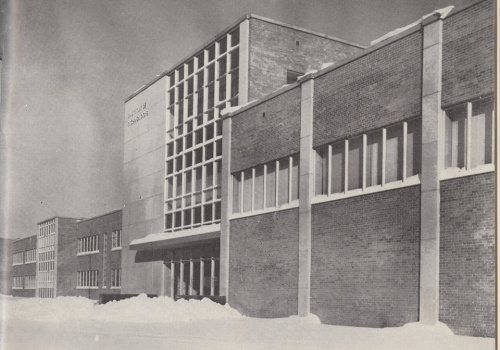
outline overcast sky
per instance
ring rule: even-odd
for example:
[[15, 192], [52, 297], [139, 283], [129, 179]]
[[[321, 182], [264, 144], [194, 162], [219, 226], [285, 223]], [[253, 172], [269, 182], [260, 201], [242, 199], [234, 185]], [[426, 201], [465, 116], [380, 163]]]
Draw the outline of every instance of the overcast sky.
[[253, 13], [317, 31], [364, 45], [390, 31], [408, 24], [439, 8], [473, 2], [467, 0], [178, 0], [1, 0], [3, 63], [0, 116], [0, 237], [25, 237], [36, 233], [36, 223], [54, 216], [91, 217], [122, 207], [123, 127], [124, 99], [246, 13]]

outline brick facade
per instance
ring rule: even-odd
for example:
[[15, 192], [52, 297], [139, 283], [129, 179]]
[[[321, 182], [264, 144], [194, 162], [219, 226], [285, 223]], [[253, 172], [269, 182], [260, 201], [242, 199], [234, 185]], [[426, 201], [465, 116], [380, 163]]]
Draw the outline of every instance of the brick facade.
[[231, 173], [261, 164], [299, 152], [300, 126], [300, 87], [296, 87], [258, 105], [242, 113], [233, 119], [231, 139]]
[[[12, 242], [12, 247], [10, 260], [11, 266], [12, 264], [12, 256], [13, 254], [22, 252], [23, 253], [29, 250], [37, 249], [37, 236], [33, 235], [22, 239], [16, 240]], [[32, 276], [36, 276], [36, 262], [31, 263], [27, 263], [23, 260], [25, 262], [20, 265], [14, 265], [11, 269], [11, 277], [19, 277]], [[36, 289], [25, 289], [12, 289], [12, 295], [16, 297], [35, 297], [36, 293]], [[23, 259], [25, 259], [24, 255]]]
[[422, 36], [420, 32], [416, 32], [400, 40], [396, 41], [333, 70], [315, 79], [314, 108], [314, 147], [340, 140], [420, 115], [421, 72], [422, 58]]
[[313, 205], [312, 214], [311, 312], [317, 315], [323, 323], [348, 326], [379, 327], [401, 326], [406, 323], [418, 321], [419, 267], [420, 212], [420, 186], [415, 186]]
[[229, 304], [247, 316], [268, 318], [285, 317], [297, 314], [298, 262], [298, 209], [291, 209], [272, 213], [232, 220], [230, 224], [231, 228], [229, 266]]
[[293, 29], [277, 24], [272, 23], [255, 18], [250, 18], [250, 34], [249, 81], [253, 82], [249, 87], [249, 101], [265, 96], [283, 85], [287, 83], [287, 70], [304, 73], [312, 69], [320, 70], [322, 63], [335, 62], [362, 50], [360, 47], [333, 40], [322, 36]]
[[[122, 211], [120, 210], [79, 222], [76, 224], [69, 222], [65, 223], [63, 219], [59, 219], [58, 253], [57, 260], [57, 278], [58, 282], [57, 291], [57, 296], [83, 296], [92, 299], [98, 299], [100, 294], [106, 294], [110, 293], [119, 294], [121, 289], [110, 289], [111, 285], [111, 269], [121, 269], [121, 250], [112, 251], [112, 231], [121, 230], [122, 220]], [[99, 253], [77, 256], [78, 238], [96, 235], [96, 233], [99, 237]], [[77, 289], [77, 271], [98, 270], [98, 289]], [[103, 264], [104, 255], [106, 255], [106, 265]], [[105, 273], [105, 284], [103, 284], [103, 273]], [[104, 246], [104, 237], [106, 234], [106, 243]]]
[[478, 3], [445, 19], [443, 26], [443, 72], [442, 105], [446, 106], [462, 102], [494, 92], [494, 16], [493, 1], [487, 0]]
[[495, 218], [494, 173], [478, 175], [454, 179], [441, 182], [441, 214], [440, 223], [441, 227], [440, 246], [440, 320], [445, 323], [457, 334], [473, 336], [495, 337]]

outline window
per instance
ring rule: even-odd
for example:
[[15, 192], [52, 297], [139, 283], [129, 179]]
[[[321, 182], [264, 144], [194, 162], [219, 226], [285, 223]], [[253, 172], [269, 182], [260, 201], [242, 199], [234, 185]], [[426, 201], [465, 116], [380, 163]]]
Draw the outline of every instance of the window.
[[77, 288], [97, 288], [98, 286], [98, 270], [91, 270], [89, 271], [78, 271], [77, 274]]
[[24, 263], [23, 256], [24, 256], [23, 252], [18, 252], [20, 253], [14, 253], [13, 256], [13, 265], [20, 265]]
[[36, 249], [32, 249], [32, 250], [25, 251], [25, 263], [35, 263], [36, 261]]
[[233, 174], [233, 213], [245, 213], [263, 209], [280, 207], [289, 204], [298, 199], [299, 155], [285, 158], [252, 168]]
[[457, 168], [469, 170], [482, 165], [493, 163], [494, 145], [493, 135], [494, 107], [492, 98], [484, 98], [445, 110], [445, 168]]
[[121, 288], [121, 269], [112, 269], [111, 272], [111, 288]]
[[291, 84], [296, 82], [299, 77], [304, 75], [304, 73], [290, 70], [287, 70], [287, 79], [286, 84]]
[[36, 276], [25, 276], [24, 279], [24, 289], [35, 289], [36, 287]]
[[97, 253], [99, 252], [99, 246], [98, 248], [99, 239], [98, 235], [92, 235], [94, 236], [90, 236], [78, 239], [78, 254], [82, 254]]
[[121, 234], [121, 230], [117, 230], [112, 232], [112, 250], [121, 248], [122, 247]]
[[383, 186], [392, 182], [401, 182], [420, 173], [421, 165], [421, 118], [416, 118], [406, 122], [398, 124], [317, 149], [315, 160], [315, 196], [338, 194], [353, 190], [363, 190], [370, 187]]
[[12, 277], [12, 289], [23, 289], [23, 277]]

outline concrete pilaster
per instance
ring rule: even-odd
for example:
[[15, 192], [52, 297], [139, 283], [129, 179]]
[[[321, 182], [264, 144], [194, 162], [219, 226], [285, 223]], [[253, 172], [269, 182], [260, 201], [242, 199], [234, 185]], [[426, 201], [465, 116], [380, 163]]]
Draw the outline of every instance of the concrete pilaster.
[[439, 248], [440, 226], [439, 220], [440, 214], [440, 191], [439, 172], [442, 165], [442, 153], [439, 142], [439, 136], [442, 131], [441, 112], [442, 45], [442, 20], [437, 19], [423, 24], [423, 58], [422, 81], [422, 149], [421, 197], [420, 250], [420, 292], [419, 319], [422, 324], [435, 324], [439, 318]]
[[307, 316], [310, 312], [310, 290], [311, 268], [311, 202], [313, 195], [314, 187], [314, 162], [313, 139], [313, 108], [314, 80], [310, 79], [302, 82], [301, 87], [301, 130], [300, 141], [299, 200], [299, 269], [298, 294], [298, 316]]
[[222, 296], [226, 296], [226, 300], [229, 302], [228, 298], [229, 278], [229, 250], [230, 228], [229, 220], [231, 213], [232, 194], [231, 177], [231, 138], [232, 118], [225, 118], [223, 122], [222, 149], [221, 200], [221, 224], [220, 247], [220, 263], [219, 294]]
[[247, 19], [239, 24], [240, 30], [240, 36], [239, 59], [239, 80], [238, 105], [244, 104], [248, 102], [249, 82], [248, 84], [249, 72], [249, 54], [250, 56], [249, 47], [249, 20]]

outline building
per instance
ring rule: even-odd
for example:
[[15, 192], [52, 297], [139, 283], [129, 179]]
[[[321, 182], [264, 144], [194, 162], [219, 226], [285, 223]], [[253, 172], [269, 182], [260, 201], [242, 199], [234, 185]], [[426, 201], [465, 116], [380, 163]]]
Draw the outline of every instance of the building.
[[[253, 15], [249, 15], [242, 18], [129, 98], [125, 105], [124, 181], [126, 186], [123, 226], [124, 246], [122, 264], [124, 293], [138, 293], [163, 294], [168, 288], [175, 296], [198, 295], [219, 295], [219, 243], [222, 207], [221, 176], [223, 155], [221, 110], [262, 97], [311, 69], [319, 69], [324, 62], [337, 61], [362, 50], [361, 46]], [[195, 279], [199, 285], [187, 287], [186, 282]], [[169, 267], [164, 264], [165, 258], [169, 261]], [[163, 281], [167, 274], [169, 284]], [[170, 278], [171, 267], [175, 273]]]
[[[494, 181], [493, 114], [494, 20], [493, 1], [485, 0], [460, 9], [436, 13], [364, 50], [355, 45], [249, 14], [128, 99], [125, 104], [124, 180], [126, 191], [123, 219], [123, 293], [143, 292], [181, 297], [221, 296], [247, 316], [268, 317], [315, 314], [326, 324], [373, 327], [399, 326], [409, 322], [446, 323], [456, 334], [493, 337], [495, 332], [494, 249]], [[318, 70], [295, 80], [311, 68]]]
[[97, 300], [101, 294], [120, 294], [121, 282], [121, 235], [122, 213], [120, 209], [88, 219], [54, 217], [37, 224], [38, 234], [26, 238], [13, 241], [12, 244], [10, 280], [12, 285], [11, 294], [18, 297], [28, 297], [51, 298], [59, 296], [82, 296]]
[[12, 257], [12, 253], [13, 239], [4, 238], [0, 238], [0, 294], [7, 295], [11, 294]]
[[10, 272], [11, 280], [12, 295], [16, 297], [36, 297], [36, 282], [37, 260], [36, 256], [37, 248], [37, 236], [32, 236], [21, 239], [14, 240], [12, 243], [11, 263], [12, 267]]

